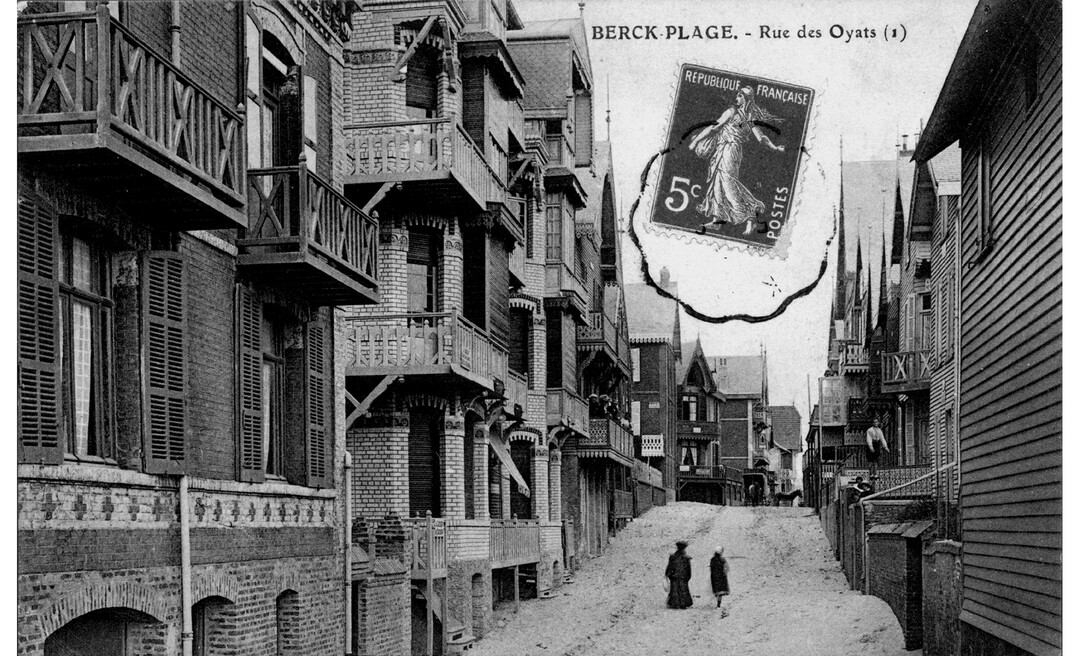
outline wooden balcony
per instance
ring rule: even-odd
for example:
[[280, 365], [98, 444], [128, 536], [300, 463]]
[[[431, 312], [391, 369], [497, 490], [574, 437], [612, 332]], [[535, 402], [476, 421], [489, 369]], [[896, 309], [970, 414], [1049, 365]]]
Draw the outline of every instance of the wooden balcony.
[[607, 356], [614, 363], [620, 363], [619, 350], [620, 348], [618, 330], [613, 318], [603, 312], [594, 311], [589, 313], [589, 320], [587, 324], [577, 327], [577, 344], [579, 351], [596, 351]]
[[688, 465], [679, 465], [678, 476], [680, 480], [709, 481], [724, 481], [728, 480], [727, 468], [723, 465], [706, 465], [702, 466]]
[[406, 557], [412, 578], [445, 578], [447, 574], [447, 523], [445, 519], [432, 518], [430, 514], [426, 517], [409, 518], [401, 519], [406, 539]]
[[552, 427], [561, 423], [575, 430], [583, 435], [589, 433], [589, 415], [588, 406], [584, 400], [574, 393], [562, 388], [547, 388], [547, 424]]
[[271, 282], [294, 290], [302, 297], [320, 305], [346, 305], [378, 303], [378, 223], [313, 173], [301, 162], [298, 166], [249, 170], [248, 175], [248, 229], [242, 232], [237, 242], [239, 270], [255, 279]]
[[346, 376], [371, 376], [404, 375], [433, 377], [432, 384], [438, 384], [435, 378], [449, 375], [493, 391], [501, 391], [507, 380], [507, 350], [493, 343], [487, 333], [454, 312], [390, 315], [349, 315], [345, 319], [349, 343], [346, 370]]
[[577, 441], [577, 453], [580, 458], [605, 459], [624, 466], [632, 466], [634, 461], [634, 446], [633, 436], [630, 431], [615, 421], [604, 418], [589, 420], [589, 436], [580, 436]]
[[499, 568], [538, 562], [540, 558], [540, 533], [539, 520], [529, 519], [512, 519], [508, 520], [492, 519], [489, 534], [489, 550], [492, 568]]
[[931, 375], [931, 356], [929, 350], [919, 350], [888, 353], [882, 355], [882, 368], [881, 391], [885, 393], [910, 392], [930, 389]]
[[523, 103], [521, 99], [515, 99], [508, 102], [508, 131], [523, 147], [526, 142], [526, 135]]
[[28, 163], [60, 174], [133, 216], [168, 229], [245, 228], [248, 220], [244, 210], [245, 192], [244, 123], [236, 108], [225, 105], [111, 17], [105, 4], [90, 12], [23, 15], [17, 18], [17, 133], [20, 164]]
[[451, 207], [487, 211], [490, 203], [505, 203], [505, 182], [488, 163], [483, 153], [459, 124], [449, 118], [416, 121], [351, 125], [345, 127], [346, 146], [351, 160], [350, 170], [345, 181], [350, 197], [363, 204], [386, 183], [401, 184], [408, 187], [407, 203], [412, 207]]
[[861, 344], [856, 342], [846, 342], [841, 344], [839, 355], [839, 371], [841, 375], [865, 373], [869, 371], [869, 357], [867, 348]]
[[545, 273], [545, 298], [564, 300], [575, 314], [582, 319], [587, 316], [589, 296], [581, 279], [564, 262], [547, 262]]
[[718, 440], [720, 437], [720, 432], [719, 423], [715, 421], [692, 421], [679, 419], [677, 422], [677, 435], [678, 439], [707, 441]]
[[516, 372], [512, 370], [507, 370], [504, 394], [507, 400], [506, 405], [506, 412], [513, 416], [522, 416], [528, 407], [527, 397], [528, 391], [528, 383], [527, 376]]

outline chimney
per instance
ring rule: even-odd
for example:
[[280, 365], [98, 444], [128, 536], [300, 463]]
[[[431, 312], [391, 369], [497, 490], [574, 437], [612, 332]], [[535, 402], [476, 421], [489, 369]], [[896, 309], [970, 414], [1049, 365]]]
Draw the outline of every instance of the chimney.
[[908, 145], [907, 140], [908, 136], [909, 135], [906, 134], [902, 135], [902, 145], [901, 149], [904, 151], [908, 151]]
[[660, 286], [666, 289], [670, 282], [670, 273], [667, 267], [662, 267], [660, 271]]

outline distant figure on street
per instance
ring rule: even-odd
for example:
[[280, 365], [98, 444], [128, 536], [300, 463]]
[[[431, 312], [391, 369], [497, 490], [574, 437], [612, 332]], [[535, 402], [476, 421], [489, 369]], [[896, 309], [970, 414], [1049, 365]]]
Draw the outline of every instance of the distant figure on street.
[[885, 437], [880, 427], [881, 422], [879, 418], [875, 417], [872, 425], [866, 432], [867, 456], [872, 474], [876, 473], [877, 469], [877, 461], [882, 451], [886, 453], [890, 453]]
[[[710, 573], [712, 590], [717, 600], [717, 608], [721, 608], [723, 597], [730, 594], [728, 578], [728, 564], [726, 560], [723, 556], [724, 550], [723, 546], [718, 546], [710, 561]], [[723, 611], [721, 617], [727, 616], [727, 611]]]
[[685, 550], [688, 545], [686, 541], [676, 541], [677, 550], [669, 556], [669, 561], [664, 575], [669, 581], [669, 590], [667, 604], [669, 608], [684, 609], [692, 606], [692, 598], [689, 590], [688, 583], [691, 577], [691, 569], [690, 556], [686, 554]]
[[752, 483], [749, 489], [749, 494], [751, 505], [757, 507], [759, 500], [759, 490], [757, 482]]

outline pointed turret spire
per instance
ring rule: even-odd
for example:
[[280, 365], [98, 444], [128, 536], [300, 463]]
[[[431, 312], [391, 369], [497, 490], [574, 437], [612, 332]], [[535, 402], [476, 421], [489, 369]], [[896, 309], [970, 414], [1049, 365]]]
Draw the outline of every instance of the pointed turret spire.
[[873, 334], [873, 313], [872, 290], [872, 278], [870, 265], [867, 266], [867, 296], [865, 308], [865, 331], [866, 343], [869, 344]]
[[882, 229], [882, 238], [880, 268], [879, 283], [879, 304], [877, 321], [877, 325], [884, 330], [888, 312], [887, 264], [886, 258], [885, 233], [883, 224]]
[[863, 266], [862, 257], [862, 247], [861, 249], [862, 240], [861, 231], [859, 237], [857, 244], [856, 266], [855, 273], [855, 284], [854, 297], [857, 302], [861, 302], [862, 298], [861, 279]]
[[836, 286], [833, 303], [833, 320], [844, 319], [846, 308], [846, 286], [847, 278], [846, 255], [846, 228], [844, 207], [842, 135], [840, 145], [840, 187], [839, 214], [837, 218], [834, 208], [834, 219], [837, 223], [838, 237], [838, 250], [836, 270]]
[[896, 183], [891, 251], [891, 265], [899, 265], [902, 261], [904, 234], [904, 220], [903, 207], [901, 198], [900, 181], [898, 175]]

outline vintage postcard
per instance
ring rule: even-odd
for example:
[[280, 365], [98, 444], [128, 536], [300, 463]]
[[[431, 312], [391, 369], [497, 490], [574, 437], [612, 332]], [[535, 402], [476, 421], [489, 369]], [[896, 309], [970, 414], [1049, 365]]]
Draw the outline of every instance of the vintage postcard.
[[4, 508], [16, 595], [4, 640], [17, 656], [759, 656], [1056, 656], [1079, 653], [1064, 613], [1064, 211], [1063, 4], [1056, 0], [23, 0], [8, 4], [13, 202], [0, 259], [8, 263], [8, 395], [10, 493]]

